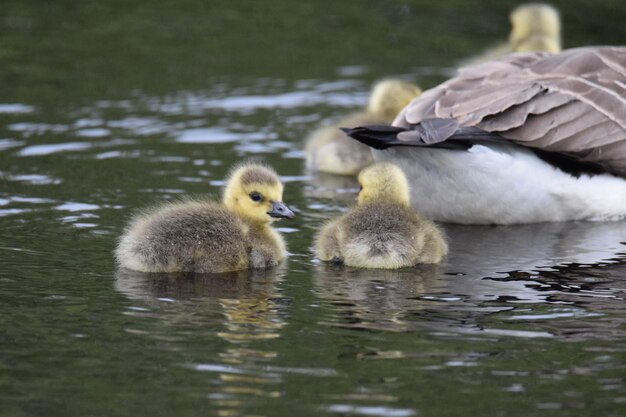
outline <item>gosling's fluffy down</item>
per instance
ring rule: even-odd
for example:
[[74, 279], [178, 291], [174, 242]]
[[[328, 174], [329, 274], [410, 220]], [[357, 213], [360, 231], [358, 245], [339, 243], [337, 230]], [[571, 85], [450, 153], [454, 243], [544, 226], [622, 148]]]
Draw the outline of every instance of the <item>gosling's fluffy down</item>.
[[390, 124], [394, 118], [412, 99], [420, 94], [421, 90], [415, 85], [398, 79], [386, 79], [374, 84], [366, 110], [352, 114], [328, 126], [324, 126], [312, 132], [306, 141], [306, 167], [312, 170], [342, 175], [355, 175], [363, 168], [374, 162], [369, 148], [348, 138], [339, 128], [368, 125]]
[[519, 6], [512, 10], [510, 14], [511, 32], [509, 36], [509, 44], [512, 52], [521, 52], [542, 51], [556, 53], [561, 52], [561, 26], [559, 13], [557, 9], [547, 4], [537, 3], [527, 3]]
[[506, 54], [514, 52], [530, 52], [535, 51], [557, 53], [562, 50], [561, 41], [561, 24], [558, 10], [551, 5], [539, 3], [527, 3], [520, 5], [512, 10], [509, 16], [511, 27], [508, 43], [503, 44], [489, 49], [477, 57], [465, 61], [464, 66], [475, 65], [496, 59]]
[[254, 164], [243, 164], [232, 171], [225, 189], [222, 204], [210, 201], [191, 200], [163, 205], [146, 211], [134, 217], [121, 237], [116, 252], [116, 257], [121, 267], [144, 272], [187, 272], [218, 273], [253, 268], [267, 268], [278, 264], [286, 255], [284, 239], [269, 224], [277, 218], [290, 218], [294, 215], [282, 202], [283, 186], [274, 170], [265, 166]]
[[322, 260], [343, 263], [352, 267], [393, 269], [423, 264], [439, 263], [448, 251], [447, 245], [443, 234], [436, 225], [411, 208], [409, 204], [409, 191], [407, 181], [402, 171], [395, 165], [388, 163], [379, 163], [364, 169], [359, 175], [359, 182], [362, 188], [359, 194], [357, 206], [344, 215], [326, 224], [316, 237], [315, 246], [316, 255]]

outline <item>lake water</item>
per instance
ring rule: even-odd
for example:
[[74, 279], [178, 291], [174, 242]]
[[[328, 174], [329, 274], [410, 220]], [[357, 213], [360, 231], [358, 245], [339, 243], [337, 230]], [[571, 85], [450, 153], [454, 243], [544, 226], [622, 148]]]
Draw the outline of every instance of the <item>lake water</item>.
[[[322, 123], [364, 106], [371, 83], [382, 76], [399, 76], [428, 88], [452, 74], [458, 62], [507, 37], [507, 14], [515, 2], [431, 2], [390, 0], [302, 1], [69, 1], [4, 0], [0, 9], [0, 417], [9, 416], [517, 416], [626, 416], [626, 223], [565, 223], [508, 227], [446, 226], [452, 251], [442, 266], [396, 271], [359, 270], [321, 265], [311, 254], [312, 237], [322, 222], [354, 203], [355, 181], [305, 172], [302, 148], [307, 133]], [[209, 276], [142, 274], [116, 269], [111, 251], [131, 213], [147, 205], [188, 195], [218, 194], [232, 162], [259, 157], [274, 166], [286, 181], [285, 202], [297, 212], [297, 219], [278, 223], [291, 252], [287, 263], [273, 270]], [[625, 43], [626, 10], [620, 1], [555, 1], [562, 11], [565, 46]]]

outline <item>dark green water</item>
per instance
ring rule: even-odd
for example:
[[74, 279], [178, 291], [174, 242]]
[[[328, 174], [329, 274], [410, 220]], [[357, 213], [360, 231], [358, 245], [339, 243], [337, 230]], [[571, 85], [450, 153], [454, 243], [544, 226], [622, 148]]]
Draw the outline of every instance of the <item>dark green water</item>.
[[[367, 1], [134, 1], [4, 0], [0, 6], [0, 416], [394, 416], [623, 416], [626, 403], [626, 225], [577, 223], [507, 227], [447, 226], [452, 252], [442, 267], [389, 272], [329, 268], [314, 261], [310, 251], [311, 238], [321, 222], [354, 201], [354, 182], [304, 172], [302, 146], [305, 134], [324, 121], [364, 105], [370, 83], [382, 76], [397, 75], [428, 87], [445, 78], [459, 61], [506, 37], [511, 1], [471, 2]], [[295, 221], [280, 223], [292, 256], [277, 270], [221, 276], [156, 276], [117, 271], [111, 254], [115, 241], [133, 210], [184, 194], [217, 193], [232, 162], [258, 156], [276, 167], [287, 183], [285, 201], [299, 212]], [[555, 1], [562, 11], [565, 46], [626, 42], [626, 10], [621, 1]]]

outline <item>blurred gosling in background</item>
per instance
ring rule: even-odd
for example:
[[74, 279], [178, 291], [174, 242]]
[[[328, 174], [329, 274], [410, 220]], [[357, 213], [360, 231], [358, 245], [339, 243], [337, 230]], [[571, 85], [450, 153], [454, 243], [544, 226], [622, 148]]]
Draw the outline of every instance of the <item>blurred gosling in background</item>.
[[555, 53], [561, 52], [561, 25], [559, 13], [557, 9], [547, 4], [535, 3], [527, 3], [514, 8], [510, 14], [511, 30], [508, 43], [489, 49], [477, 57], [468, 60], [463, 63], [464, 66], [474, 65], [498, 58], [503, 55], [514, 52], [522, 52], [541, 51]]
[[512, 28], [509, 39], [509, 43], [511, 47], [511, 52], [518, 52], [541, 51], [556, 53], [562, 51], [561, 42], [561, 26], [559, 13], [557, 9], [547, 4], [533, 3], [520, 5], [510, 13], [510, 20]]
[[248, 162], [235, 168], [228, 179], [221, 204], [208, 200], [191, 200], [175, 203], [170, 203], [150, 209], [134, 217], [121, 237], [115, 253], [120, 266], [133, 270], [145, 272], [184, 272], [215, 273], [254, 268], [265, 268], [277, 265], [286, 255], [285, 243], [281, 235], [269, 225], [278, 218], [291, 218], [295, 215], [282, 203], [283, 185], [275, 171], [269, 167]]
[[360, 170], [374, 162], [369, 148], [347, 137], [339, 128], [366, 125], [389, 125], [398, 113], [414, 98], [421, 94], [421, 90], [415, 85], [408, 82], [396, 79], [384, 79], [375, 84], [372, 90], [366, 110], [348, 116], [331, 125], [318, 128], [306, 139], [306, 165], [308, 169], [341, 175], [356, 175]]
[[377, 163], [366, 168], [357, 176], [361, 187], [356, 206], [340, 217], [325, 224], [316, 237], [315, 252], [319, 259], [361, 268], [394, 269], [422, 264], [439, 263], [446, 254], [448, 250], [444, 235], [435, 224], [410, 207], [409, 188], [406, 178], [401, 169], [390, 163]]

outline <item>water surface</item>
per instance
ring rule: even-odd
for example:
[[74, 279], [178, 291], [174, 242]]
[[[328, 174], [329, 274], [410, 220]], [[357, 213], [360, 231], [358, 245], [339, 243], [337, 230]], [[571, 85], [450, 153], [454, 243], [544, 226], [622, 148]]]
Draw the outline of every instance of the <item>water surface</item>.
[[[444, 225], [452, 248], [445, 264], [397, 271], [367, 271], [323, 265], [311, 256], [311, 238], [321, 223], [351, 205], [358, 187], [353, 180], [304, 171], [302, 141], [311, 128], [365, 105], [370, 84], [381, 76], [396, 75], [428, 88], [451, 74], [459, 61], [506, 37], [509, 1], [476, 3], [399, 1], [289, 2], [200, 1], [125, 2], [8, 0], [0, 12], [0, 416], [345, 416], [594, 415], [621, 416], [626, 406], [626, 283], [626, 223], [572, 223], [498, 227]], [[216, 275], [141, 274], [116, 269], [112, 255], [115, 242], [133, 211], [184, 195], [218, 195], [231, 163], [257, 157], [274, 165], [286, 181], [285, 200], [298, 214], [294, 221], [277, 223], [289, 244], [289, 261], [274, 270]], [[561, 2], [565, 46], [624, 43], [626, 11], [617, 1]]]

